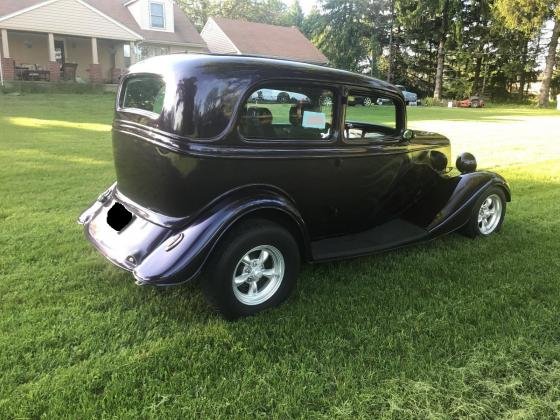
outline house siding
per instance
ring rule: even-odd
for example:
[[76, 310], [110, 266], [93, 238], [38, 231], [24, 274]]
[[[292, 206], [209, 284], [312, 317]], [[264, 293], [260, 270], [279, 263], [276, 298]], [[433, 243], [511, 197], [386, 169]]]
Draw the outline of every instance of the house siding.
[[201, 33], [201, 36], [206, 43], [210, 52], [214, 53], [229, 54], [239, 54], [238, 50], [212, 18], [210, 18], [205, 25]]
[[75, 0], [60, 0], [55, 2], [32, 10], [2, 21], [0, 21], [0, 28], [29, 31], [46, 32], [62, 34], [125, 40], [134, 40], [138, 38], [128, 31], [116, 24], [112, 22]]
[[[154, 30], [150, 25], [150, 3], [152, 0], [138, 0], [128, 6], [127, 6], [130, 12], [140, 27], [145, 30]], [[174, 13], [173, 2], [170, 0], [153, 0], [155, 2], [164, 4], [165, 22], [165, 29], [155, 29], [156, 31], [170, 32], [174, 32]]]

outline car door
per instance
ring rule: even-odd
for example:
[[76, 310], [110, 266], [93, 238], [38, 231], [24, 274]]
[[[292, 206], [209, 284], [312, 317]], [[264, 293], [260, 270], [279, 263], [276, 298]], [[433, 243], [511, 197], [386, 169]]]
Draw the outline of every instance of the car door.
[[346, 97], [364, 96], [373, 98], [370, 106], [358, 105], [343, 107], [343, 142], [346, 149], [350, 152], [340, 159], [337, 169], [337, 175], [344, 186], [338, 201], [339, 213], [337, 229], [341, 234], [364, 231], [386, 223], [398, 217], [413, 203], [418, 191], [418, 180], [414, 178], [414, 166], [409, 143], [403, 139], [402, 134], [405, 127], [405, 107], [401, 97], [392, 93], [350, 88], [346, 92]]

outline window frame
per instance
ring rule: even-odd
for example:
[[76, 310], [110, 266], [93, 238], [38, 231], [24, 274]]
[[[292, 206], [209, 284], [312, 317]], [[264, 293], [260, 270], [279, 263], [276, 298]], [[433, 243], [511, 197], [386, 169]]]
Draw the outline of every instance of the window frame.
[[[151, 29], [160, 30], [165, 30], [166, 28], [166, 18], [165, 3], [157, 1], [149, 1], [148, 3], [150, 26]], [[154, 26], [153, 21], [152, 5], [157, 5], [161, 6], [162, 14], [161, 19], [162, 17], [162, 26]]]
[[393, 134], [385, 134], [375, 139], [350, 139], [346, 137], [345, 129], [341, 129], [341, 136], [343, 144], [352, 145], [375, 145], [394, 144], [402, 141], [402, 134], [406, 127], [406, 115], [404, 109], [405, 105], [401, 98], [396, 94], [387, 91], [374, 89], [361, 86], [351, 86], [349, 85], [344, 87], [344, 95], [343, 100], [344, 104], [341, 117], [341, 127], [345, 127], [348, 106], [348, 96], [381, 96], [392, 100], [395, 108], [395, 126]]
[[[331, 145], [338, 142], [340, 137], [340, 111], [342, 108], [342, 93], [340, 85], [333, 83], [307, 79], [268, 79], [249, 86], [242, 97], [237, 107], [238, 111], [235, 117], [235, 130], [239, 138], [242, 142], [250, 144], [268, 145], [281, 144], [308, 146], [312, 145], [316, 146], [325, 145]], [[296, 87], [297, 86], [306, 85], [331, 90], [333, 94], [331, 134], [328, 138], [319, 140], [283, 139], [249, 138], [245, 137], [241, 130], [241, 120], [243, 116], [243, 108], [251, 96], [259, 90], [263, 89], [278, 90], [289, 90], [290, 86]], [[283, 87], [288, 89], [278, 89], [278, 87]]]
[[159, 120], [164, 112], [158, 113], [140, 108], [126, 107], [123, 106], [125, 97], [127, 84], [130, 80], [145, 77], [149, 77], [160, 80], [162, 82], [165, 89], [164, 101], [167, 94], [167, 85], [163, 77], [157, 74], [151, 73], [135, 73], [125, 76], [125, 77], [119, 87], [116, 100], [116, 111], [128, 113], [135, 115], [146, 117], [154, 121]]

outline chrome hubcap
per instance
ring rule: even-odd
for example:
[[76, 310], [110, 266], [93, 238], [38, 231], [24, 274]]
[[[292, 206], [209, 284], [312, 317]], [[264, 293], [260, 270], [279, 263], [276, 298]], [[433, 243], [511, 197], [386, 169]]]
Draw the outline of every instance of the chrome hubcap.
[[478, 219], [478, 226], [479, 230], [483, 235], [487, 235], [493, 232], [497, 227], [500, 221], [502, 212], [502, 202], [499, 196], [495, 194], [492, 194], [485, 199], [482, 204], [479, 210]]
[[363, 100], [364, 106], [370, 106], [372, 102], [371, 98], [367, 97]]
[[238, 262], [233, 273], [232, 279], [232, 283], [234, 294], [241, 303], [248, 305], [257, 305], [263, 303], [276, 293], [283, 279], [285, 266], [283, 255], [276, 247], [269, 245], [262, 245], [254, 248], [247, 252]]

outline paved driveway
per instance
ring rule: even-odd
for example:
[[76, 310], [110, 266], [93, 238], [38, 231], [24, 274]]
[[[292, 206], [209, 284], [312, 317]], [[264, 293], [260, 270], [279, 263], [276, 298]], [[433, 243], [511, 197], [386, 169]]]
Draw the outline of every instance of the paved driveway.
[[498, 166], [505, 166], [560, 158], [560, 111], [558, 117], [505, 116], [489, 117], [474, 121], [425, 120], [421, 121], [413, 121], [409, 123], [410, 128], [437, 132], [445, 135], [451, 139], [453, 157], [467, 150], [477, 157], [479, 168], [488, 168]]

